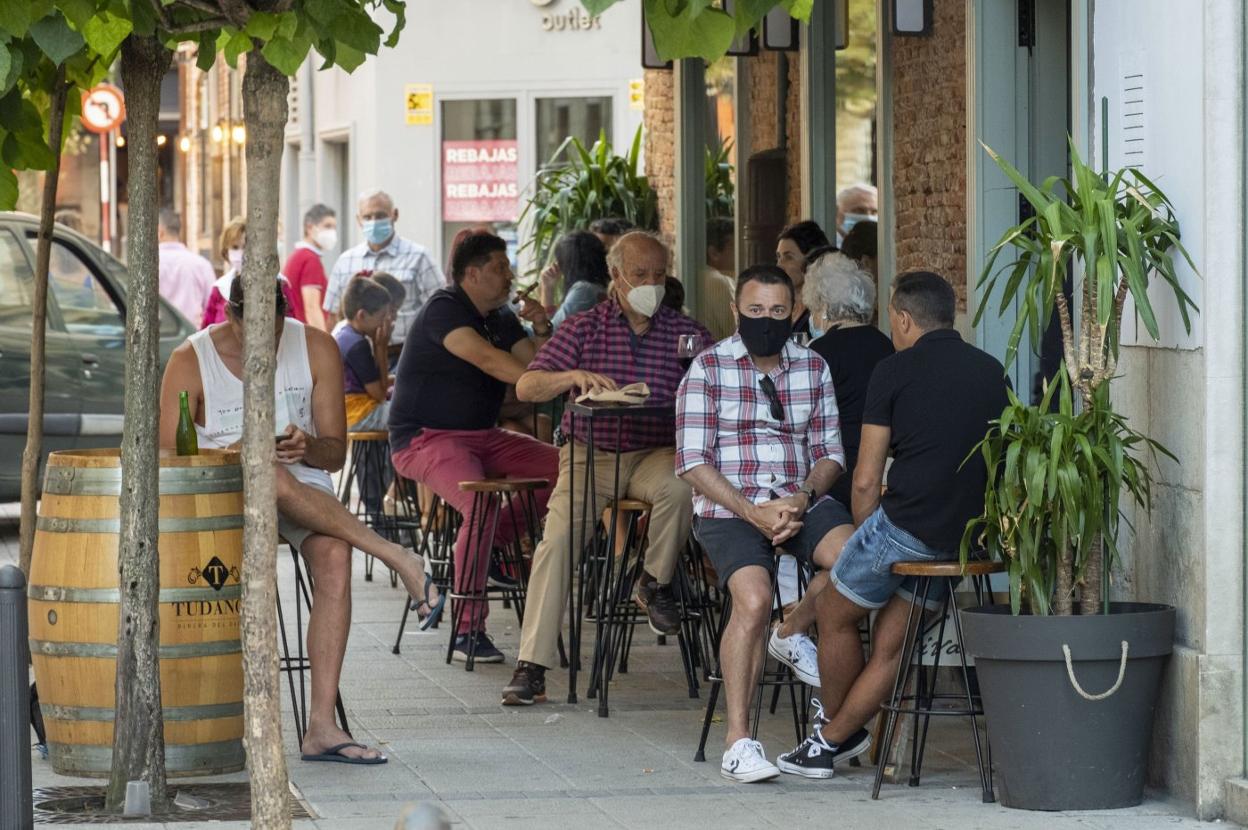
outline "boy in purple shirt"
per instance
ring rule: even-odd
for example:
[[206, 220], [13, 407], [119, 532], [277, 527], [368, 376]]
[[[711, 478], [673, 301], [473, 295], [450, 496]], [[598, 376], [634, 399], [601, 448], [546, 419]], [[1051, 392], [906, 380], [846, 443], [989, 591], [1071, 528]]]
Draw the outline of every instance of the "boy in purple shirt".
[[346, 418], [349, 431], [386, 430], [389, 414], [388, 388], [389, 372], [387, 349], [392, 326], [391, 295], [383, 286], [367, 277], [359, 277], [350, 282], [343, 301], [345, 323], [333, 333], [343, 359]]

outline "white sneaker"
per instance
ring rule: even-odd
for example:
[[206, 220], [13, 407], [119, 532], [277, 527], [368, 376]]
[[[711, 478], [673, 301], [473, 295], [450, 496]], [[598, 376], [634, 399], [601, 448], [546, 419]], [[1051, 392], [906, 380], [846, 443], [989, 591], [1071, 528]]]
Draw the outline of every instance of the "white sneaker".
[[820, 680], [816, 646], [808, 635], [798, 632], [786, 638], [779, 635], [780, 626], [775, 626], [772, 631], [768, 644], [768, 653], [773, 657], [789, 667], [802, 682], [816, 688], [820, 688]]
[[750, 783], [772, 779], [780, 775], [780, 770], [768, 760], [760, 742], [747, 738], [742, 738], [737, 741], [724, 753], [721, 768], [721, 776], [740, 783]]

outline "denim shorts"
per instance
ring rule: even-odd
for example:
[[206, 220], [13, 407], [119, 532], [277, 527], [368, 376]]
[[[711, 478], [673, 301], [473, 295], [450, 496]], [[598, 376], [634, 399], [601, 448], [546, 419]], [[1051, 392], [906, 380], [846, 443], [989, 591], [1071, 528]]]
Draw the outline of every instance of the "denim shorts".
[[[938, 550], [927, 545], [889, 520], [882, 507], [878, 507], [854, 533], [846, 543], [830, 574], [831, 580], [841, 594], [860, 607], [872, 609], [882, 608], [895, 594], [911, 597], [917, 584], [917, 578], [897, 575], [892, 572], [892, 565], [903, 562], [947, 561], [958, 559], [957, 554]], [[944, 586], [934, 583], [928, 593], [929, 605], [945, 597]]]
[[[694, 517], [693, 533], [705, 550], [718, 574], [720, 587], [726, 587], [731, 576], [739, 569], [752, 565], [764, 567], [770, 572], [775, 571], [777, 551], [760, 531], [747, 521], [739, 518], [714, 518]], [[781, 544], [780, 548], [800, 561], [810, 563], [816, 548], [826, 535], [836, 527], [852, 523], [852, 516], [841, 503], [831, 498], [824, 498], [802, 517], [803, 526], [795, 535]]]

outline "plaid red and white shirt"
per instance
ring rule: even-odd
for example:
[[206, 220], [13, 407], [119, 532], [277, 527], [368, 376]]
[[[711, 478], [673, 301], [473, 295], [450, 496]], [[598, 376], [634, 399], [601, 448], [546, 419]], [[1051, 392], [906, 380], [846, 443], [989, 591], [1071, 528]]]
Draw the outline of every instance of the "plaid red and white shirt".
[[[650, 404], [673, 403], [683, 374], [677, 355], [677, 338], [686, 334], [701, 335], [704, 347], [713, 342], [709, 331], [697, 321], [663, 305], [652, 316], [650, 329], [643, 335], [636, 336], [615, 299], [608, 298], [590, 309], [565, 320], [528, 366], [529, 370], [557, 372], [578, 369], [605, 375], [621, 386], [637, 382], [645, 382], [651, 391]], [[594, 424], [595, 449], [625, 452], [674, 446], [673, 417], [631, 417], [618, 426], [615, 419], [604, 419]], [[575, 441], [586, 443], [587, 418], [576, 419]], [[564, 435], [570, 435], [571, 413], [565, 412], [561, 427]], [[617, 426], [623, 427], [617, 448]]]
[[[784, 409], [783, 421], [772, 417], [770, 401], [759, 383], [764, 374], [756, 367], [737, 333], [696, 357], [677, 392], [677, 474], [682, 474], [704, 463], [714, 467], [753, 504], [796, 493], [815, 463], [827, 457], [844, 467], [845, 460], [840, 436], [839, 417], [830, 371], [821, 356], [789, 340], [784, 347], [778, 367], [765, 374], [771, 378]], [[695, 491], [694, 514], [706, 518], [733, 518], [733, 512]]]

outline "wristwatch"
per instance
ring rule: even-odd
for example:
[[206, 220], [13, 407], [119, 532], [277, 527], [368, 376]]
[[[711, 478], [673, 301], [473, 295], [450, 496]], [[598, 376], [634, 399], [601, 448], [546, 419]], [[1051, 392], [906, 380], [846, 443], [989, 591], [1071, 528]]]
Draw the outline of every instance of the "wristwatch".
[[806, 494], [808, 498], [807, 510], [814, 506], [817, 498], [815, 488], [808, 485], [799, 486], [798, 492]]

